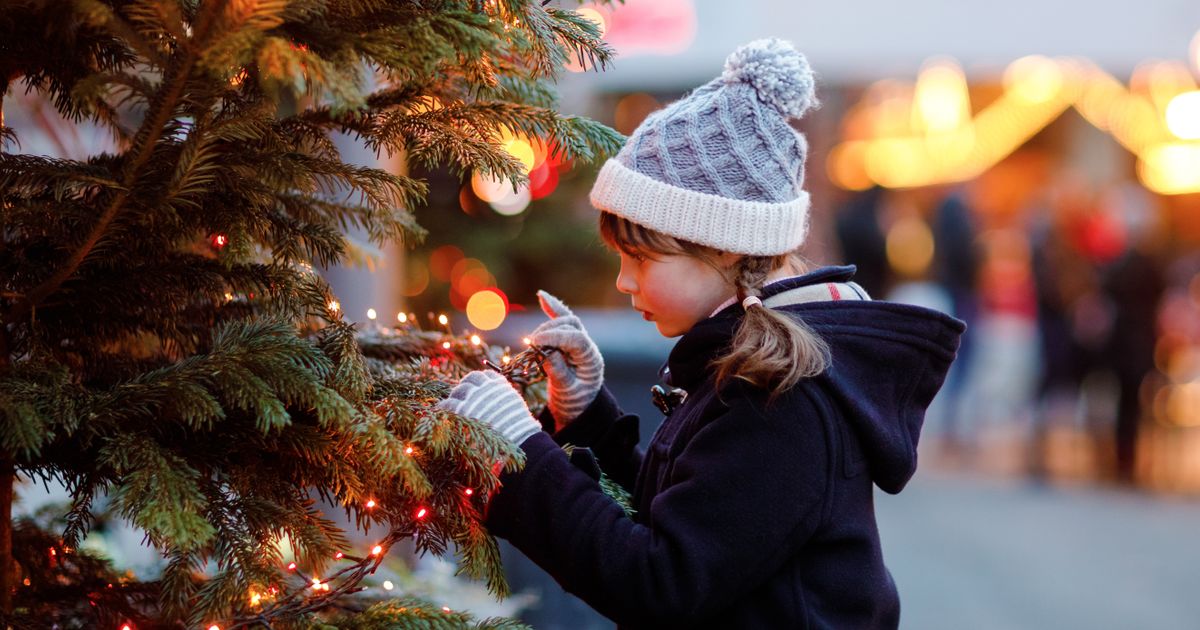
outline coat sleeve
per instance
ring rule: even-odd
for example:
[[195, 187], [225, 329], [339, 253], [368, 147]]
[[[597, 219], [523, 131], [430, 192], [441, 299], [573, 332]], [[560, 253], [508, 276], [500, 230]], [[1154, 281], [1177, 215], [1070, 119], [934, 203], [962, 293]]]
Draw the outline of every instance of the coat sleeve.
[[617, 623], [688, 623], [724, 609], [770, 578], [807, 541], [825, 516], [832, 464], [829, 432], [810, 399], [794, 390], [786, 396], [795, 399], [769, 413], [748, 399], [733, 400], [729, 409], [700, 428], [679, 452], [670, 478], [652, 501], [649, 514], [634, 522], [586, 474], [572, 466], [557, 445], [542, 432], [521, 444], [528, 456], [525, 470], [502, 477], [502, 487], [492, 500], [486, 521], [494, 533], [509, 540], [568, 590]]
[[635, 415], [624, 413], [607, 387], [602, 387], [595, 400], [573, 421], [557, 433], [554, 432], [554, 420], [547, 406], [539, 418], [545, 430], [553, 434], [553, 441], [560, 445], [570, 444], [575, 446], [586, 447], [592, 451], [604, 473], [632, 493], [643, 454], [637, 446], [639, 438], [639, 418]]

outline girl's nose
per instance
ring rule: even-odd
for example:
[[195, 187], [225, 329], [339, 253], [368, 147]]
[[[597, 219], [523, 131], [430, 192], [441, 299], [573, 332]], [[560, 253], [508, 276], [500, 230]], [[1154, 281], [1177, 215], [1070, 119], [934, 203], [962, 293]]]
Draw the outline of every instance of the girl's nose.
[[627, 269], [627, 265], [623, 262], [615, 284], [618, 291], [622, 293], [631, 295], [635, 293], [638, 288], [631, 272]]

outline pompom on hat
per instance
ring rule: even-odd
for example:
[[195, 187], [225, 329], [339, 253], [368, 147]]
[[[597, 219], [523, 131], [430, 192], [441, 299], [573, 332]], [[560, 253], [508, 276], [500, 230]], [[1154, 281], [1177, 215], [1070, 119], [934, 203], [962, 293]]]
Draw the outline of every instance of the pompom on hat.
[[589, 195], [593, 205], [647, 228], [684, 240], [734, 253], [761, 256], [784, 254], [801, 246], [808, 232], [809, 195], [803, 188], [807, 141], [787, 123], [789, 118], [799, 118], [817, 105], [814, 75], [805, 57], [785, 40], [763, 38], [740, 47], [727, 58], [722, 75], [646, 118], [615, 157], [605, 163]]

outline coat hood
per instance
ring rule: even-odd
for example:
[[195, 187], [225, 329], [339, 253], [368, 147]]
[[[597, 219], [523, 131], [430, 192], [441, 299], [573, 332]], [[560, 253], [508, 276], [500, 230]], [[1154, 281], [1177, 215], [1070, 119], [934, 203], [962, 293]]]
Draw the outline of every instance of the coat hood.
[[[955, 355], [966, 324], [943, 313], [914, 305], [857, 299], [813, 298], [812, 285], [833, 285], [832, 296], [838, 296], [837, 286], [849, 287], [859, 295], [866, 296], [857, 285], [849, 284], [855, 269], [848, 267], [830, 267], [768, 285], [763, 294], [774, 309], [788, 312], [811, 327], [830, 345], [832, 363], [827, 371], [812, 380], [830, 395], [859, 440], [874, 482], [887, 493], [898, 493], [916, 471], [918, 441], [926, 410], [941, 387]], [[679, 340], [668, 360], [669, 383], [690, 390], [709, 378], [708, 362], [725, 352], [743, 310], [736, 304], [699, 323]]]

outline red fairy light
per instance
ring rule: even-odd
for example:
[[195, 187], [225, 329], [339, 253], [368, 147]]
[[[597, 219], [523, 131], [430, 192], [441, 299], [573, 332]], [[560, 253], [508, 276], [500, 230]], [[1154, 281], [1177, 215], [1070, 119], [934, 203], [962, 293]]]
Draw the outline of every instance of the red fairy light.
[[225, 247], [228, 243], [228, 239], [227, 235], [218, 233], [211, 236], [211, 242], [214, 247], [218, 249]]
[[288, 571], [292, 571], [296, 570], [297, 566], [295, 562], [292, 562], [288, 564], [287, 569]]
[[342, 559], [344, 556], [345, 555], [341, 552], [337, 552], [335, 555], [335, 559]]
[[427, 509], [425, 508], [420, 508], [416, 515], [416, 518], [421, 519], [425, 517], [427, 513]]
[[468, 488], [464, 491], [467, 496], [469, 496], [473, 495], [473, 489], [469, 488]]

